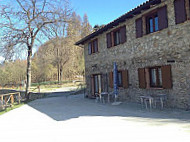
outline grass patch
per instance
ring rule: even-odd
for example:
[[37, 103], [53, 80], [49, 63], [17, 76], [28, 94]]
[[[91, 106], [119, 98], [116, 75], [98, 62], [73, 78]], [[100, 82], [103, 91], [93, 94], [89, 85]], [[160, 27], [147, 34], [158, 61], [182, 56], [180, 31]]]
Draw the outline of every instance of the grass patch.
[[[50, 82], [46, 82], [36, 83], [32, 83], [32, 85], [30, 89], [30, 92], [39, 92], [39, 90], [38, 86], [40, 86], [40, 92], [47, 92], [54, 91], [54, 90], [66, 87], [72, 87], [76, 88], [76, 91], [81, 89], [84, 88], [85, 84], [84, 86], [85, 83], [80, 81], [76, 82], [78, 81], [75, 82], [71, 81], [62, 81], [60, 84], [56, 81], [52, 81]], [[11, 88], [7, 87], [3, 89], [11, 89], [19, 91], [25, 91], [25, 88], [23, 87], [17, 87]], [[74, 89], [73, 91], [75, 91]]]
[[2, 111], [0, 111], [0, 115], [1, 115], [8, 112], [12, 110], [20, 107], [24, 105], [26, 103], [19, 103], [21, 104], [16, 104], [11, 107], [9, 107]]
[[63, 81], [59, 83], [58, 81], [51, 81], [36, 83], [32, 83], [31, 85], [35, 87], [40, 85], [41, 86], [57, 85], [63, 85], [68, 83], [72, 83], [73, 82], [69, 80], [67, 81]]

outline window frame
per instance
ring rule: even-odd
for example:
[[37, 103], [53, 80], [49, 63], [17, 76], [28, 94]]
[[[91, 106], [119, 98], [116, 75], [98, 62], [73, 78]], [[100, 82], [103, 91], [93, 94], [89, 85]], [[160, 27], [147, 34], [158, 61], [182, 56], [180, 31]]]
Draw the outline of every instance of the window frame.
[[[99, 52], [98, 47], [98, 38], [97, 38], [93, 40], [88, 43], [88, 54], [90, 55], [96, 53], [98, 53]], [[97, 46], [95, 49], [95, 44]], [[92, 47], [90, 47], [90, 46], [91, 46]], [[90, 49], [91, 48], [91, 51]]]
[[[94, 74], [92, 76], [93, 77], [93, 85], [94, 85], [93, 87], [94, 87], [94, 96], [96, 93], [100, 93], [102, 91], [102, 74]], [[97, 87], [98, 90], [98, 92], [97, 92], [96, 87]], [[96, 79], [97, 79], [97, 82], [96, 82]], [[101, 81], [99, 82], [99, 81]], [[100, 80], [99, 80], [100, 79]], [[96, 84], [97, 83], [97, 84]], [[96, 85], [97, 85], [97, 86]]]
[[90, 41], [88, 44], [88, 55], [91, 55], [92, 53], [92, 45]]
[[[115, 29], [110, 32], [109, 31], [106, 35], [106, 37], [107, 43], [106, 41], [107, 45], [107, 48], [109, 48], [117, 46], [125, 43], [126, 41], [127, 43], [126, 31], [127, 33], [126, 29], [126, 25], [124, 25]], [[118, 38], [119, 36], [118, 41], [119, 39], [118, 43], [116, 42], [117, 38], [116, 34], [118, 33]], [[123, 27], [124, 29], [125, 27], [125, 32], [124, 33], [125, 35], [123, 35]], [[122, 35], [123, 36], [124, 36], [125, 40], [123, 41]], [[109, 42], [111, 43], [108, 43]]]
[[[118, 77], [117, 83], [118, 81], [118, 87], [123, 87], [123, 78], [122, 71], [118, 71], [117, 74], [117, 79]], [[119, 74], [121, 74], [121, 82], [119, 84]]]
[[[120, 28], [118, 29], [117, 29], [113, 31], [113, 35], [114, 41], [113, 40], [114, 46], [116, 46], [121, 44], [121, 31], [120, 33], [121, 28]], [[117, 40], [118, 40], [118, 41], [117, 42]]]
[[[163, 84], [162, 75], [162, 71], [161, 66], [154, 66], [156, 67], [152, 67], [148, 68], [149, 72], [150, 81], [149, 84], [151, 88], [163, 88]], [[151, 70], [152, 70], [155, 69], [156, 71], [156, 85], [153, 85], [152, 77], [152, 73]], [[159, 69], [161, 72], [161, 76], [159, 73]], [[162, 81], [160, 81], [161, 79]]]
[[[151, 13], [150, 12], [147, 16], [146, 14], [146, 33], [148, 34], [156, 32], [160, 30], [159, 27], [159, 22], [158, 11], [159, 10], [155, 11]], [[153, 28], [152, 26], [153, 30], [151, 33], [150, 29], [150, 19], [152, 19], [153, 23]], [[158, 28], [156, 31], [156, 26], [155, 22], [156, 24], [155, 20], [157, 17], [157, 22]]]

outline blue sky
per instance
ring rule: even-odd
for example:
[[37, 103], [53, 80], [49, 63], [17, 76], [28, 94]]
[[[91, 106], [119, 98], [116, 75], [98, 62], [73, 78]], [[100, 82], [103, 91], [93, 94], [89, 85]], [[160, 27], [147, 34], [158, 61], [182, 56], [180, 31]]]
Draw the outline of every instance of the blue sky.
[[70, 0], [72, 6], [78, 15], [79, 14], [82, 18], [84, 14], [87, 13], [89, 20], [90, 24], [93, 26], [97, 24], [99, 25], [103, 24], [107, 24], [112, 21], [129, 11], [134, 8], [146, 1], [147, 0]]
[[[107, 24], [112, 21], [129, 11], [134, 8], [146, 1], [147, 0], [70, 0], [72, 8], [74, 9], [74, 11], [82, 17], [86, 13], [88, 16], [90, 24], [93, 26], [97, 24], [99, 25], [106, 24]], [[1, 55], [0, 58], [0, 64], [4, 59]], [[8, 2], [4, 0], [0, 0], [1, 3]], [[14, 0], [13, 1], [14, 3]]]

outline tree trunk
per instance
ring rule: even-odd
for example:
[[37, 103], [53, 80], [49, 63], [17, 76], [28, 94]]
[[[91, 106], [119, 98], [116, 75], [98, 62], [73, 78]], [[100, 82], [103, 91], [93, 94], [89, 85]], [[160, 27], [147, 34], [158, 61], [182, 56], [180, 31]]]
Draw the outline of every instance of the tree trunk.
[[61, 65], [60, 70], [60, 82], [62, 82], [63, 76], [63, 67]]
[[32, 47], [30, 46], [29, 45], [28, 50], [27, 65], [27, 76], [26, 89], [25, 96], [28, 101], [29, 99], [29, 91], [31, 84], [31, 65], [32, 51]]
[[58, 76], [57, 80], [58, 78], [58, 83], [60, 83], [60, 67], [58, 63], [57, 68], [57, 78]]
[[[57, 66], [58, 78], [58, 84], [60, 84], [60, 70], [59, 57], [59, 49], [57, 47]], [[56, 47], [55, 44], [54, 47]]]

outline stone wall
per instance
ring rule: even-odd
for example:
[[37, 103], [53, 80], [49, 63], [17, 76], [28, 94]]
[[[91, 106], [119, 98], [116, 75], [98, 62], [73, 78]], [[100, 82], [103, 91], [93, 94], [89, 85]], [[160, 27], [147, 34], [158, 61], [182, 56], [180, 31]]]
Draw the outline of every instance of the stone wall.
[[[88, 56], [88, 43], [86, 43], [84, 47], [85, 57], [85, 64], [87, 87], [87, 91], [89, 96], [91, 95], [90, 84], [90, 75], [95, 74], [104, 74], [106, 77], [103, 78], [104, 85], [104, 89], [106, 88], [107, 84], [104, 83], [109, 81], [107, 81], [108, 73], [112, 71], [113, 67], [113, 62], [117, 63], [119, 69], [127, 69], [129, 73], [129, 88], [127, 89], [120, 88], [120, 96], [122, 100], [129, 99], [133, 101], [139, 101], [139, 96], [147, 94], [155, 94], [164, 93], [168, 95], [168, 106], [171, 107], [190, 109], [190, 22], [189, 20], [183, 23], [176, 25], [175, 22], [175, 18], [173, 0], [167, 0], [156, 6], [154, 6], [150, 9], [141, 13], [133, 18], [127, 20], [114, 28], [117, 28], [123, 25], [126, 25], [127, 33], [127, 42], [111, 48], [107, 49], [106, 38], [106, 33], [107, 33], [114, 29], [111, 29], [95, 38], [98, 38], [99, 46], [99, 52]], [[138, 68], [156, 66], [166, 65], [170, 64], [172, 68], [173, 89], [139, 89]], [[137, 39], [136, 37], [135, 20], [147, 13], [159, 7], [166, 5], [167, 3], [168, 17], [168, 28], [160, 31], [145, 35], [145, 33], [143, 37]], [[167, 60], [174, 60], [174, 63], [168, 63]], [[108, 91], [111, 91], [111, 88], [108, 88]]]
[[[44, 93], [30, 93], [29, 95], [29, 99], [30, 101], [43, 98], [47, 95]], [[10, 93], [19, 92], [21, 93], [21, 96], [24, 100], [25, 96], [25, 92], [24, 91], [20, 91], [12, 90], [3, 89], [1, 90], [0, 91], [0, 96], [2, 94], [6, 94]]]

